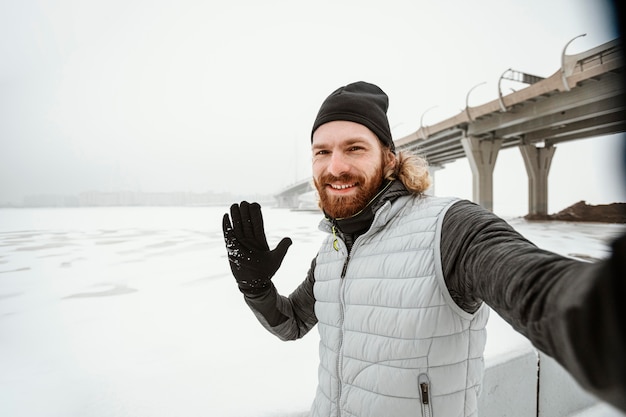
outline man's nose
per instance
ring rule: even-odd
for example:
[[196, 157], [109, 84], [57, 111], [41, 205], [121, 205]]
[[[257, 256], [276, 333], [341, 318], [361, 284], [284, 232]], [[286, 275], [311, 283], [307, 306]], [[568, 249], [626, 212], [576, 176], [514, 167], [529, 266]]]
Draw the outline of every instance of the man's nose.
[[344, 154], [340, 152], [333, 152], [331, 156], [328, 168], [328, 172], [333, 176], [338, 177], [348, 172], [350, 168], [348, 163]]

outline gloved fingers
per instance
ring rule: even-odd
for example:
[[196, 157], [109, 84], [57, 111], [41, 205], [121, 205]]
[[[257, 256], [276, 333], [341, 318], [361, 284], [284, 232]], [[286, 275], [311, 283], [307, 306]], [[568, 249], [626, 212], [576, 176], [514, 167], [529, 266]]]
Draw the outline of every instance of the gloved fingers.
[[253, 232], [256, 242], [265, 250], [269, 250], [265, 233], [263, 219], [261, 210], [261, 206], [257, 203], [252, 203], [249, 207], [250, 219]]
[[242, 232], [242, 218], [239, 204], [232, 204], [230, 208], [231, 217], [232, 221], [232, 229], [234, 230], [235, 236], [239, 237], [243, 237]]
[[254, 233], [251, 220], [250, 213], [250, 205], [247, 201], [243, 201], [239, 204], [241, 216], [241, 224], [243, 236], [247, 239], [254, 240]]
[[222, 223], [224, 237], [226, 240], [230, 240], [233, 230], [229, 217], [227, 213], [225, 213], [223, 217], [223, 225]]
[[238, 270], [241, 266], [240, 259], [241, 254], [238, 243], [229, 219], [228, 214], [224, 214], [223, 219], [223, 229], [225, 244], [229, 261], [231, 265], [231, 270], [234, 266]]

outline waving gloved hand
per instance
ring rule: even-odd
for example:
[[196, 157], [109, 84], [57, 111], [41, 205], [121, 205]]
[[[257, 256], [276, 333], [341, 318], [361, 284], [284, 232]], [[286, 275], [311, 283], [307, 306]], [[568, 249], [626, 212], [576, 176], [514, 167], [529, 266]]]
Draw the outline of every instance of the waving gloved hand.
[[240, 291], [245, 294], [259, 294], [267, 290], [270, 286], [270, 280], [280, 266], [292, 241], [288, 238], [283, 238], [274, 250], [270, 250], [265, 235], [260, 205], [256, 203], [250, 203], [243, 201], [240, 205], [234, 204], [229, 208], [232, 220], [232, 226], [227, 213], [223, 218], [223, 232], [231, 270], [239, 286]]

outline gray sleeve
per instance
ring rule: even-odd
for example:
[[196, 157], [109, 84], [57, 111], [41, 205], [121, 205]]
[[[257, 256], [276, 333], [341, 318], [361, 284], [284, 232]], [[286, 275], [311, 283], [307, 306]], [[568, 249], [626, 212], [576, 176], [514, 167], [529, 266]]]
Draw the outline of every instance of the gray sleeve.
[[273, 334], [283, 340], [293, 340], [303, 337], [317, 322], [314, 310], [315, 301], [313, 291], [316, 257], [312, 263], [305, 280], [287, 297], [280, 295], [273, 284], [268, 292], [255, 296], [246, 295], [244, 299], [262, 325]]
[[562, 279], [571, 279], [590, 265], [539, 248], [516, 231], [505, 221], [477, 204], [464, 200], [456, 203], [447, 211], [442, 227], [441, 246], [443, 272], [447, 287], [456, 303], [467, 312], [474, 313], [483, 301], [489, 305], [508, 321], [520, 324], [542, 311], [545, 293]]
[[441, 244], [442, 262], [446, 284], [458, 305], [472, 313], [482, 300], [528, 339], [540, 350], [556, 359], [584, 388], [626, 411], [626, 361], [623, 354], [626, 349], [626, 326], [622, 323], [626, 313], [624, 300], [626, 296], [626, 234], [614, 243], [612, 257], [602, 262], [592, 263], [578, 261], [538, 248], [518, 233], [502, 219], [481, 207], [464, 200], [453, 205], [446, 214], [442, 228]]

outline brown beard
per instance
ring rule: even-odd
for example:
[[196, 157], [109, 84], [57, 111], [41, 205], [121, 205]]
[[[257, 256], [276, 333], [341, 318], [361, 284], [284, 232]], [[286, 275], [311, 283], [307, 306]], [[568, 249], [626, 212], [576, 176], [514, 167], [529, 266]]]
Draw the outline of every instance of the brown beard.
[[[345, 218], [354, 215], [363, 209], [377, 193], [381, 186], [383, 181], [382, 163], [378, 168], [371, 182], [367, 184], [365, 178], [348, 175], [343, 175], [338, 177], [328, 174], [322, 176], [319, 180], [315, 177], [314, 182], [318, 192], [320, 208], [329, 216], [335, 219]], [[327, 191], [325, 184], [334, 183], [332, 182], [353, 183], [357, 184], [362, 188], [354, 196], [330, 196]]]

